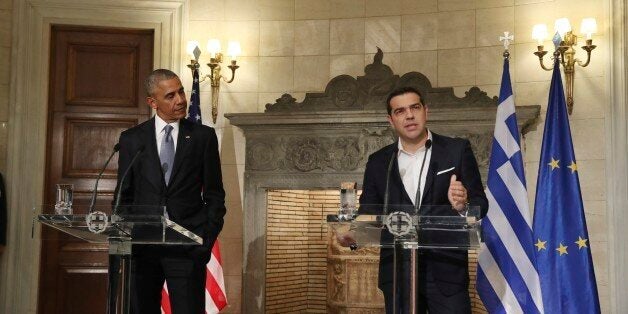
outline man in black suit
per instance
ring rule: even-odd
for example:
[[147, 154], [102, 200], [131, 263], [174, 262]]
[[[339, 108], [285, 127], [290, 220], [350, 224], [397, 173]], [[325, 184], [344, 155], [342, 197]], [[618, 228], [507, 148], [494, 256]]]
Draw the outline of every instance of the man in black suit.
[[[132, 255], [131, 306], [132, 313], [160, 313], [160, 302], [163, 283], [167, 280], [171, 306], [173, 313], [195, 314], [204, 313], [206, 265], [211, 256], [211, 249], [223, 225], [223, 217], [226, 213], [217, 138], [213, 128], [185, 120], [187, 105], [186, 96], [180, 80], [176, 74], [168, 70], [159, 69], [152, 72], [146, 80], [147, 104], [157, 112], [153, 118], [123, 132], [120, 137], [120, 152], [118, 170], [118, 181], [129, 166], [131, 167], [122, 188], [119, 181], [116, 190], [121, 189], [121, 205], [153, 205], [142, 209], [130, 206], [120, 207], [136, 214], [163, 214], [155, 206], [165, 206], [168, 218], [203, 238], [203, 246], [168, 247], [144, 245], [134, 246]], [[137, 160], [131, 166], [131, 159], [139, 153]]]
[[[468, 140], [441, 136], [426, 129], [428, 107], [419, 91], [409, 86], [392, 91], [387, 100], [388, 120], [399, 138], [398, 142], [385, 147], [370, 156], [365, 170], [362, 193], [360, 199], [360, 214], [382, 214], [382, 206], [368, 206], [368, 204], [390, 204], [400, 205], [414, 209], [421, 215], [448, 216], [465, 216], [467, 205], [481, 207], [481, 217], [486, 214], [488, 203], [483, 188], [477, 164]], [[469, 282], [467, 252], [451, 250], [418, 250], [418, 313], [471, 313], [468, 286]], [[379, 286], [384, 293], [387, 313], [393, 313], [393, 249], [382, 249], [380, 255]], [[409, 312], [407, 299], [399, 298], [401, 313]], [[410, 267], [407, 255], [404, 261], [406, 270]], [[384, 199], [387, 193], [388, 199]]]

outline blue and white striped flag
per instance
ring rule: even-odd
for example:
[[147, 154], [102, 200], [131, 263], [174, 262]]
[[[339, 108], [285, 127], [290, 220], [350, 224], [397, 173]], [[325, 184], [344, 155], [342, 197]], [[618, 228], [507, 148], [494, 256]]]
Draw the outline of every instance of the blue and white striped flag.
[[521, 149], [509, 72], [509, 60], [505, 58], [490, 161], [486, 194], [489, 202], [488, 214], [482, 221], [484, 239], [479, 256], [476, 289], [489, 313], [544, 313], [543, 304], [534, 250], [532, 232], [532, 218], [529, 208]]

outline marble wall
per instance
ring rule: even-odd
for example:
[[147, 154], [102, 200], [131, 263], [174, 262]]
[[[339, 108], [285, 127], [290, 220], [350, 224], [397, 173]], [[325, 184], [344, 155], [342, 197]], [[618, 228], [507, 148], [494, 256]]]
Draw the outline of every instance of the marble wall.
[[[471, 86], [477, 85], [491, 95], [498, 95], [502, 69], [501, 55], [503, 48], [498, 40], [503, 31], [514, 33], [515, 40], [511, 50], [511, 73], [517, 105], [542, 105], [541, 120], [525, 139], [525, 159], [530, 200], [533, 205], [547, 98], [551, 73], [542, 70], [535, 55], [536, 45], [531, 36], [532, 25], [545, 22], [551, 29], [556, 18], [568, 17], [577, 31], [582, 17], [597, 18], [599, 33], [593, 37], [597, 46], [590, 66], [576, 69], [575, 90], [575, 105], [571, 123], [596, 271], [603, 313], [609, 309], [605, 165], [605, 114], [608, 105], [609, 31], [608, 3], [601, 0], [500, 0], [388, 0], [258, 0], [233, 1], [229, 0], [191, 0], [187, 40], [197, 40], [203, 44], [210, 38], [220, 38], [224, 47], [228, 39], [241, 41], [243, 56], [238, 59], [240, 66], [233, 84], [222, 84], [220, 116], [228, 112], [262, 112], [265, 106], [288, 91], [301, 102], [306, 92], [322, 91], [329, 80], [339, 74], [362, 75], [364, 66], [370, 63], [378, 45], [384, 52], [384, 62], [399, 74], [415, 70], [425, 74], [436, 87], [453, 86], [459, 97]], [[226, 119], [219, 117], [216, 127], [222, 130], [222, 159], [228, 198], [228, 211], [225, 230], [222, 234], [227, 288], [234, 307], [229, 312], [238, 312], [239, 289], [241, 285], [242, 233], [243, 137], [238, 129], [230, 126]], [[209, 112], [209, 85], [201, 86], [204, 112]]]

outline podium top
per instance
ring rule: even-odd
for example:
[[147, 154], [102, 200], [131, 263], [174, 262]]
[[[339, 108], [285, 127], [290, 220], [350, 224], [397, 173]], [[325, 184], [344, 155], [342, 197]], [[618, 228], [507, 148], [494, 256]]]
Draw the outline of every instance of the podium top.
[[422, 206], [419, 210], [415, 210], [414, 206], [400, 205], [390, 205], [388, 214], [361, 214], [364, 207], [368, 208], [367, 213], [382, 213], [382, 205], [361, 205], [360, 210], [352, 215], [342, 208], [337, 215], [327, 215], [327, 222], [338, 237], [348, 237], [354, 240], [357, 246], [390, 248], [400, 245], [404, 248], [411, 249], [421, 248], [426, 249], [457, 249], [466, 250], [479, 248], [481, 237], [481, 228], [479, 220], [479, 207], [468, 206], [466, 210], [460, 214], [449, 206]]
[[[96, 209], [92, 213], [71, 215], [43, 214], [37, 216], [35, 220], [45, 225], [56, 229], [73, 236], [92, 243], [100, 243], [123, 242], [134, 244], [186, 245], [199, 245], [203, 243], [202, 238], [164, 216], [165, 208], [152, 206], [126, 206], [125, 212], [138, 212], [143, 213], [152, 212], [156, 214], [108, 214]], [[127, 210], [132, 207], [138, 210]]]

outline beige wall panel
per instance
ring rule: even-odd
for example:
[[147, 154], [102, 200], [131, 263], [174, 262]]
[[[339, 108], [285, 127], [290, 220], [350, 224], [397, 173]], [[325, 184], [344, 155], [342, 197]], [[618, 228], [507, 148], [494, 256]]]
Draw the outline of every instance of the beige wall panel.
[[330, 79], [339, 75], [346, 74], [355, 77], [362, 75], [364, 75], [364, 70], [365, 64], [364, 55], [361, 54], [357, 55], [335, 55], [330, 56]]
[[259, 3], [260, 16], [260, 20], [293, 20], [295, 11], [295, 0], [260, 0]]
[[304, 20], [304, 21], [295, 21], [295, 50], [294, 54], [297, 56], [304, 55], [329, 55], [330, 47], [330, 20]]
[[[554, 22], [557, 17], [555, 15], [555, 2], [542, 2], [540, 3], [536, 3], [517, 6], [514, 14], [515, 32], [517, 36], [516, 43], [535, 42], [532, 38], [532, 30], [534, 25], [539, 24], [546, 24], [549, 33], [553, 33]], [[550, 39], [548, 39], [546, 45], [550, 45]], [[548, 35], [553, 37], [553, 34]]]
[[260, 21], [260, 47], [259, 56], [292, 56], [294, 53], [294, 21]]
[[334, 55], [337, 54], [363, 54], [365, 50], [365, 20], [360, 18], [356, 19], [350, 19], [330, 20], [330, 54]]
[[389, 0], [385, 1], [377, 0], [365, 0], [365, 16], [369, 17], [378, 16], [387, 16], [398, 15], [402, 14], [402, 0]]
[[467, 48], [463, 49], [438, 50], [438, 87], [475, 85], [476, 61], [476, 52], [475, 48]]
[[[226, 44], [224, 36], [225, 34], [223, 21], [192, 20], [188, 22], [189, 33], [186, 40], [194, 40], [199, 42], [199, 48], [202, 52], [200, 62], [207, 70], [206, 63], [210, 61], [207, 52], [207, 43], [209, 39], [220, 39], [222, 46]], [[186, 54], [185, 58], [186, 62], [189, 57]]]
[[293, 57], [260, 57], [260, 67], [259, 65], [260, 77], [259, 88], [260, 92], [277, 92], [286, 93], [293, 90], [293, 82], [294, 66]]
[[[514, 52], [518, 57], [514, 61], [516, 83], [527, 82], [544, 81], [550, 83], [552, 72], [548, 71], [542, 70], [540, 66], [538, 57], [532, 53], [538, 49], [535, 43], [527, 42], [529, 43], [517, 44], [514, 45]], [[545, 60], [545, 64], [548, 68], [552, 66], [551, 60]]]
[[365, 17], [365, 0], [330, 0], [330, 18], [348, 18]]
[[307, 0], [295, 0], [295, 20], [312, 19], [330, 19], [330, 0], [319, 0], [315, 1]]
[[398, 15], [394, 17], [381, 17], [367, 18], [365, 22], [365, 51], [368, 53], [373, 53], [377, 52], [377, 46], [385, 52], [400, 52], [401, 23], [401, 19]]
[[438, 0], [402, 0], [402, 14], [408, 14], [427, 13], [438, 12]]
[[401, 22], [401, 51], [435, 50], [437, 48], [438, 40], [437, 34], [438, 28], [438, 16], [435, 14], [414, 14], [412, 15], [403, 15]]
[[514, 4], [514, 0], [475, 0], [475, 5], [476, 9], [486, 8], [501, 7], [508, 7], [513, 5]]
[[[477, 57], [476, 82], [477, 85], [497, 84], [501, 84], [503, 68], [503, 53], [504, 49], [503, 46], [494, 46], [490, 47], [481, 47], [476, 49]], [[515, 76], [515, 69], [511, 64], [509, 66], [511, 79], [511, 83]], [[515, 52], [511, 51], [511, 60], [515, 59]]]
[[259, 0], [224, 0], [225, 6], [225, 19], [234, 20], [259, 20], [260, 15], [259, 4]]
[[578, 163], [581, 161], [586, 160], [605, 159], [605, 147], [606, 143], [605, 134], [605, 121], [602, 117], [601, 119], [574, 119], [570, 120], [571, 133], [572, 135], [575, 154]]
[[480, 9], [476, 11], [476, 46], [493, 46], [500, 43], [499, 38], [506, 31], [510, 32], [512, 35], [514, 31], [514, 7], [504, 7], [502, 8]]
[[[222, 34], [223, 40], [221, 44], [225, 45], [222, 49], [226, 52], [228, 41], [239, 41], [242, 49], [241, 56], [259, 56], [260, 34], [260, 21], [230, 21], [224, 23], [223, 29], [224, 33]], [[217, 34], [213, 34], [215, 38]]]
[[451, 11], [470, 10], [475, 9], [475, 3], [474, 1], [462, 0], [438, 0], [438, 10], [442, 12], [443, 11]]
[[576, 76], [574, 80], [574, 108], [570, 119], [589, 119], [604, 118], [606, 109], [609, 105], [609, 98], [607, 90], [606, 80], [603, 80], [598, 77], [580, 77]]
[[433, 51], [402, 52], [400, 55], [400, 69], [399, 73], [406, 73], [415, 71], [424, 74], [430, 81], [433, 86], [438, 86], [437, 66], [438, 54], [435, 50]]
[[578, 160], [578, 169], [583, 201], [584, 200], [606, 200], [606, 172], [604, 160]]
[[[257, 112], [257, 92], [251, 92], [247, 93], [243, 92], [233, 92], [231, 93], [221, 93], [220, 104], [224, 112]], [[225, 162], [233, 162], [233, 160], [228, 160]]]
[[[259, 61], [260, 57], [239, 57], [236, 63], [240, 66], [235, 73], [235, 78], [233, 82], [228, 84], [223, 82], [221, 85], [221, 90], [228, 92], [257, 92], [259, 87]], [[230, 69], [223, 65], [222, 73], [229, 78], [231, 77], [231, 73]], [[209, 85], [204, 88], [209, 91], [210, 89]], [[210, 70], [206, 68], [208, 72]], [[202, 85], [200, 89], [203, 89]]]
[[190, 0], [190, 20], [223, 20], [225, 17], [225, 0], [214, 0], [210, 1], [204, 0]]
[[329, 80], [330, 56], [299, 56], [294, 59], [294, 91], [311, 92], [319, 92], [325, 89], [326, 84]]
[[438, 49], [462, 48], [475, 46], [475, 10], [470, 10], [467, 11], [440, 12], [438, 15]]

